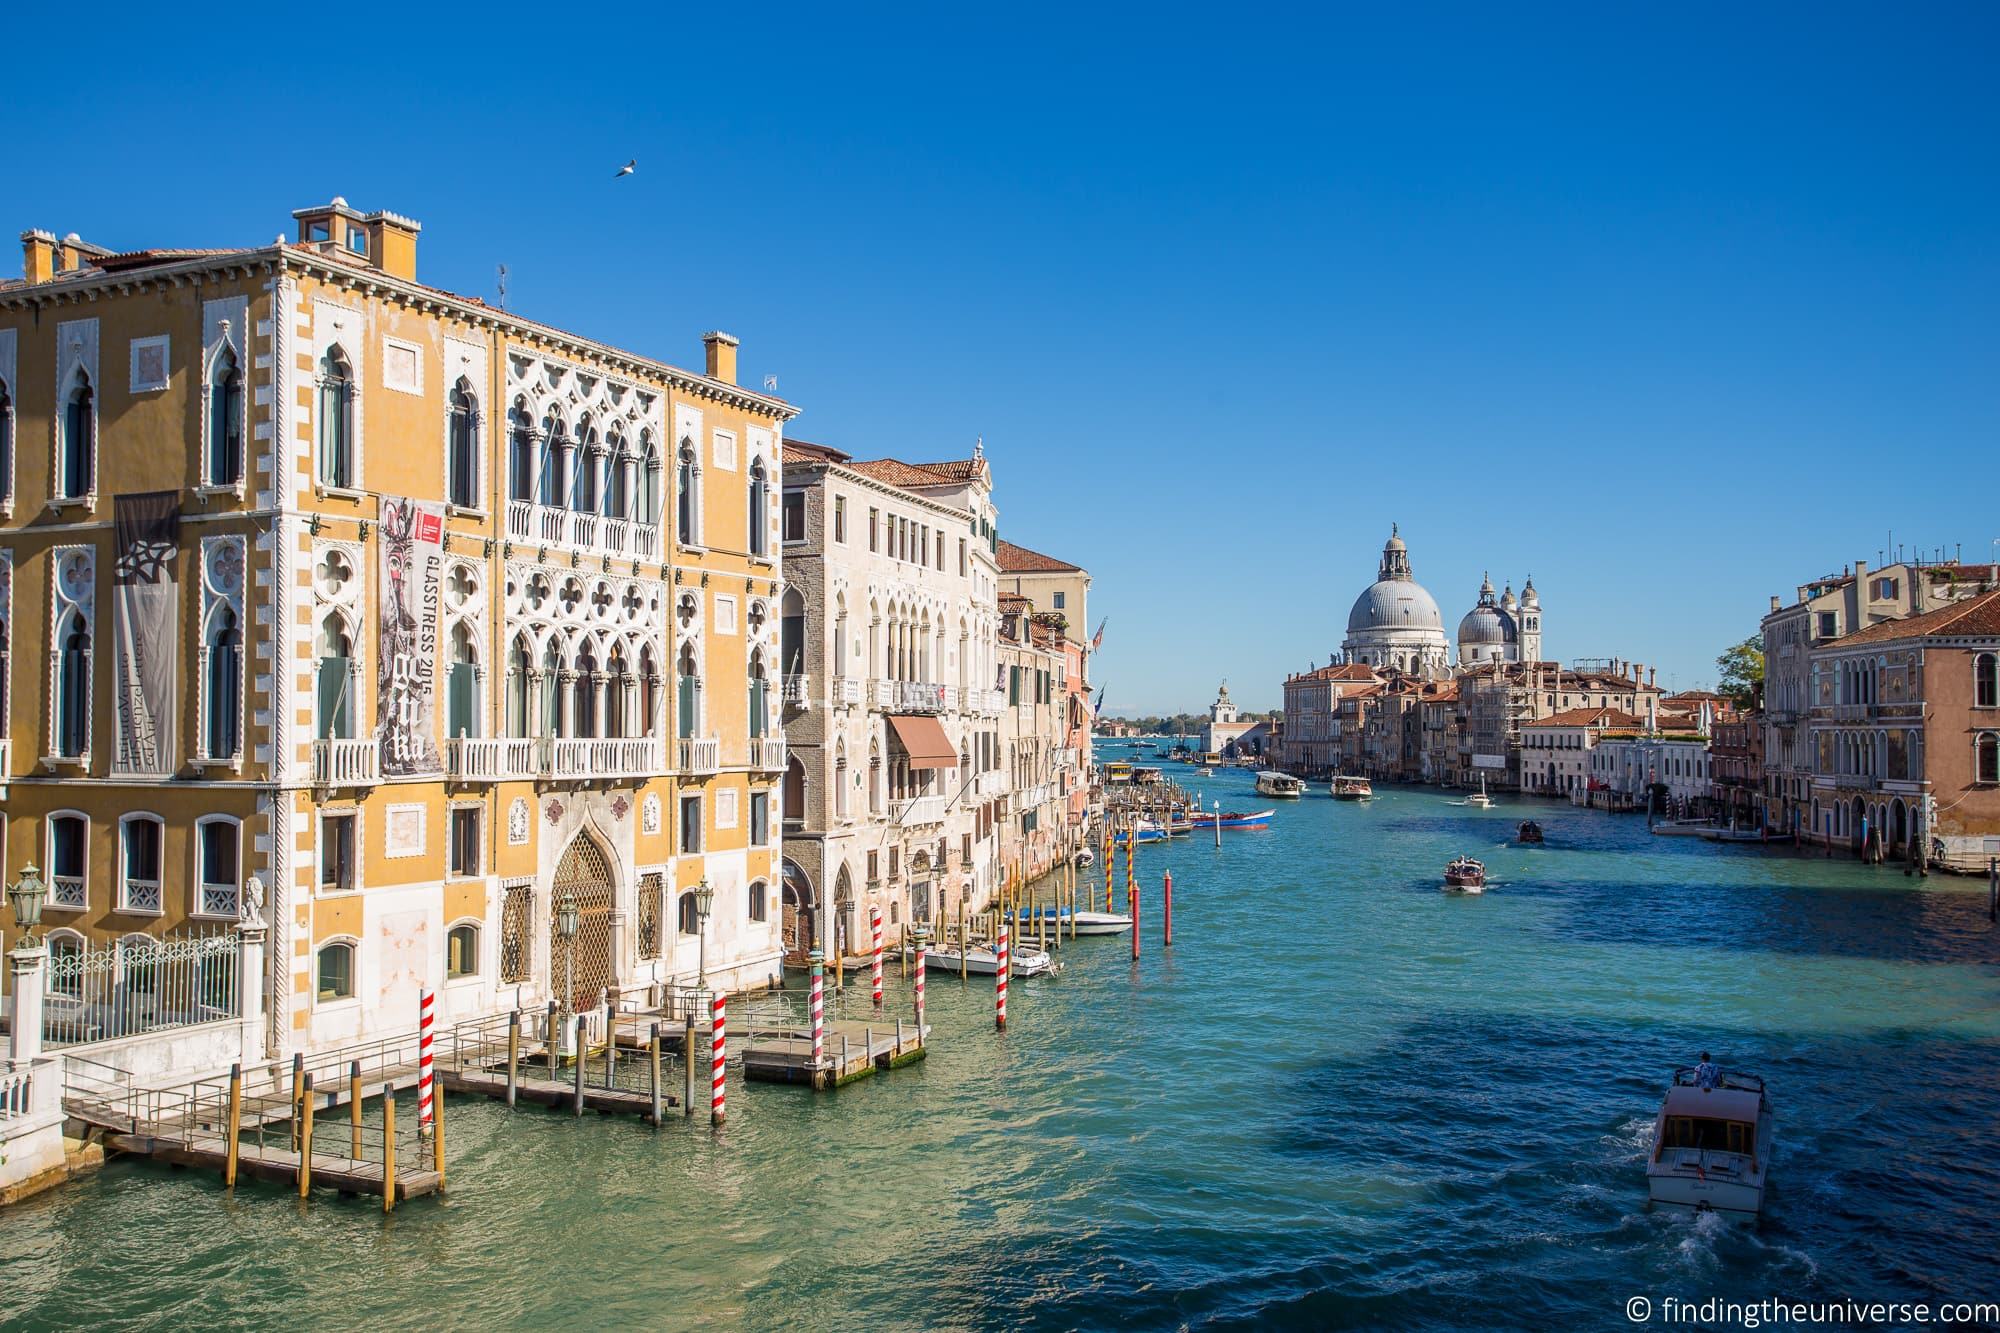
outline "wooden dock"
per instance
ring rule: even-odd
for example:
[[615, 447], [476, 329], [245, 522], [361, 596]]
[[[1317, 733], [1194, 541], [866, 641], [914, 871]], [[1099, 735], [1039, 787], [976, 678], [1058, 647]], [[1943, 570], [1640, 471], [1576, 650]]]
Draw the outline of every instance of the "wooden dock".
[[[104, 1144], [114, 1151], [140, 1155], [175, 1166], [225, 1172], [229, 1161], [225, 1140], [187, 1142], [114, 1132], [107, 1135]], [[311, 1154], [309, 1183], [312, 1188], [331, 1190], [343, 1194], [381, 1196], [384, 1192], [384, 1167], [381, 1161], [368, 1161], [324, 1153], [316, 1147]], [[237, 1173], [267, 1183], [296, 1187], [300, 1173], [300, 1154], [288, 1148], [246, 1142], [238, 1145]], [[395, 1202], [439, 1193], [443, 1184], [443, 1176], [431, 1169], [396, 1169], [394, 1176]]]
[[748, 1040], [742, 1057], [745, 1080], [798, 1084], [818, 1089], [830, 1089], [922, 1059], [926, 1053], [923, 1034], [911, 1023], [886, 1020], [877, 1024], [850, 1020], [831, 1020], [826, 1025], [823, 1062], [814, 1068], [811, 1027], [759, 1030]]

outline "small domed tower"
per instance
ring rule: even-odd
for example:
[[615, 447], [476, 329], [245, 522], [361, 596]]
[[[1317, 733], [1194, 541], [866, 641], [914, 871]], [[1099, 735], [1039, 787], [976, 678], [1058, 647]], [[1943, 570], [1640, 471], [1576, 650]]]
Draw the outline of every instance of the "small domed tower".
[[1520, 646], [1521, 660], [1529, 662], [1542, 661], [1542, 638], [1541, 609], [1538, 595], [1530, 575], [1524, 585], [1522, 592], [1517, 615], [1520, 627]]

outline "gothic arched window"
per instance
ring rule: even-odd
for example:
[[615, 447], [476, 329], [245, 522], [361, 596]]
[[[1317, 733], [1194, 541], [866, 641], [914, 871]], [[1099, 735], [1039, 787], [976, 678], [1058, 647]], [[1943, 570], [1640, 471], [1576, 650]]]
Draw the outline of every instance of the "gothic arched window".
[[470, 382], [462, 376], [451, 390], [448, 403], [447, 478], [447, 497], [452, 505], [467, 509], [479, 509], [477, 433], [478, 413]]
[[207, 711], [204, 741], [206, 758], [216, 760], [233, 759], [239, 751], [242, 698], [242, 637], [234, 611], [226, 605], [219, 608], [211, 623], [207, 651], [205, 688]]
[[225, 343], [218, 351], [210, 372], [208, 434], [206, 461], [207, 484], [214, 486], [233, 486], [241, 479], [243, 470], [243, 381], [235, 352]]
[[59, 496], [69, 499], [80, 499], [90, 494], [94, 486], [95, 440], [96, 419], [93, 390], [87, 375], [79, 372], [64, 408], [64, 427]]
[[338, 345], [327, 348], [320, 361], [318, 391], [318, 476], [323, 487], [350, 488], [355, 485], [353, 411], [354, 379], [350, 363]]

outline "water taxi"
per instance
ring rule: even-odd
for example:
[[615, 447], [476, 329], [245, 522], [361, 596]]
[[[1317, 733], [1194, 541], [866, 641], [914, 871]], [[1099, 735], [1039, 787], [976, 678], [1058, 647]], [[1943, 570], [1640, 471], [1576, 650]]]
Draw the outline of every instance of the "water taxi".
[[[1056, 969], [1051, 955], [1046, 950], [1010, 944], [1009, 977], [1031, 977], [1053, 973]], [[971, 975], [995, 976], [998, 971], [998, 960], [994, 949], [989, 945], [974, 943], [964, 958], [964, 971]], [[939, 945], [927, 949], [925, 956], [925, 969], [958, 973], [961, 969], [959, 945]]]
[[1740, 1220], [1755, 1220], [1761, 1209], [1772, 1148], [1773, 1111], [1761, 1077], [1733, 1072], [1719, 1073], [1712, 1087], [1701, 1087], [1694, 1068], [1677, 1069], [1656, 1123], [1647, 1173], [1650, 1198], [1656, 1203], [1718, 1213]]
[[1525, 820], [1519, 826], [1517, 832], [1517, 840], [1524, 845], [1536, 845], [1543, 844], [1545, 840], [1543, 831], [1539, 823], [1533, 820]]
[[1369, 779], [1362, 777], [1337, 775], [1332, 779], [1331, 794], [1337, 800], [1364, 801], [1372, 799], [1372, 785]]
[[1258, 812], [1223, 811], [1218, 813], [1211, 812], [1193, 811], [1190, 816], [1190, 825], [1195, 828], [1212, 829], [1218, 825], [1224, 829], [1266, 828], [1275, 812], [1275, 808]]
[[1115, 935], [1129, 932], [1132, 928], [1131, 916], [1117, 913], [1088, 910], [1058, 909], [1043, 907], [1022, 916], [1023, 929], [1030, 927], [1037, 918], [1046, 918], [1051, 929], [1060, 930], [1068, 929], [1074, 916], [1074, 933], [1076, 937]]
[[1483, 772], [1480, 776], [1480, 789], [1475, 793], [1468, 795], [1461, 804], [1470, 807], [1484, 809], [1492, 808], [1494, 803], [1486, 791], [1485, 782]]
[[1303, 794], [1304, 785], [1301, 780], [1288, 774], [1272, 771], [1264, 771], [1257, 775], [1255, 785], [1256, 794], [1272, 797], [1285, 798], [1297, 798]]
[[1132, 783], [1134, 767], [1131, 763], [1123, 761], [1112, 761], [1104, 765], [1104, 782], [1109, 785], [1120, 785]]
[[1447, 887], [1471, 893], [1482, 893], [1485, 886], [1485, 868], [1482, 862], [1466, 856], [1460, 856], [1450, 863], [1445, 870], [1445, 883]]

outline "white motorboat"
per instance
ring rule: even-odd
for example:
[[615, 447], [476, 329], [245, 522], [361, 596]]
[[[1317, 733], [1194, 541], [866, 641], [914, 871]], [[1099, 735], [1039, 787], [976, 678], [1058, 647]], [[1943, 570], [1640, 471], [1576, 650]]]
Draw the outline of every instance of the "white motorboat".
[[1469, 807], [1485, 809], [1492, 807], [1494, 803], [1486, 791], [1483, 773], [1480, 778], [1480, 788], [1478, 792], [1468, 795], [1461, 804]]
[[[1010, 977], [1031, 977], [1054, 972], [1055, 966], [1049, 952], [1031, 947], [1010, 947]], [[964, 958], [964, 971], [971, 975], [994, 976], [998, 971], [998, 961], [995, 951], [990, 946], [974, 943]], [[932, 947], [925, 952], [926, 969], [955, 973], [961, 970], [959, 947], [955, 945]]]
[[1258, 795], [1283, 798], [1297, 798], [1303, 794], [1304, 784], [1300, 779], [1281, 772], [1265, 771], [1257, 774], [1255, 788]]
[[1372, 799], [1372, 784], [1368, 778], [1356, 776], [1337, 775], [1332, 779], [1331, 794], [1335, 799], [1350, 801], [1368, 801]]
[[1038, 916], [1047, 916], [1051, 929], [1068, 930], [1073, 914], [1076, 937], [1114, 935], [1126, 933], [1132, 929], [1132, 917], [1117, 913], [1087, 910], [1070, 911], [1064, 908], [1060, 913], [1044, 907], [1040, 912], [1023, 915], [1022, 924], [1024, 930], [1029, 929]]
[[1657, 1119], [1646, 1175], [1653, 1202], [1700, 1211], [1713, 1211], [1738, 1220], [1755, 1220], [1761, 1209], [1773, 1147], [1773, 1112], [1761, 1078], [1748, 1074], [1723, 1072], [1712, 1087], [1698, 1086], [1695, 1068], [1678, 1069]]
[[1662, 821], [1651, 825], [1650, 832], [1656, 836], [1681, 837], [1701, 837], [1718, 831], [1715, 826], [1706, 821], [1696, 820], [1683, 820], [1681, 821]]

